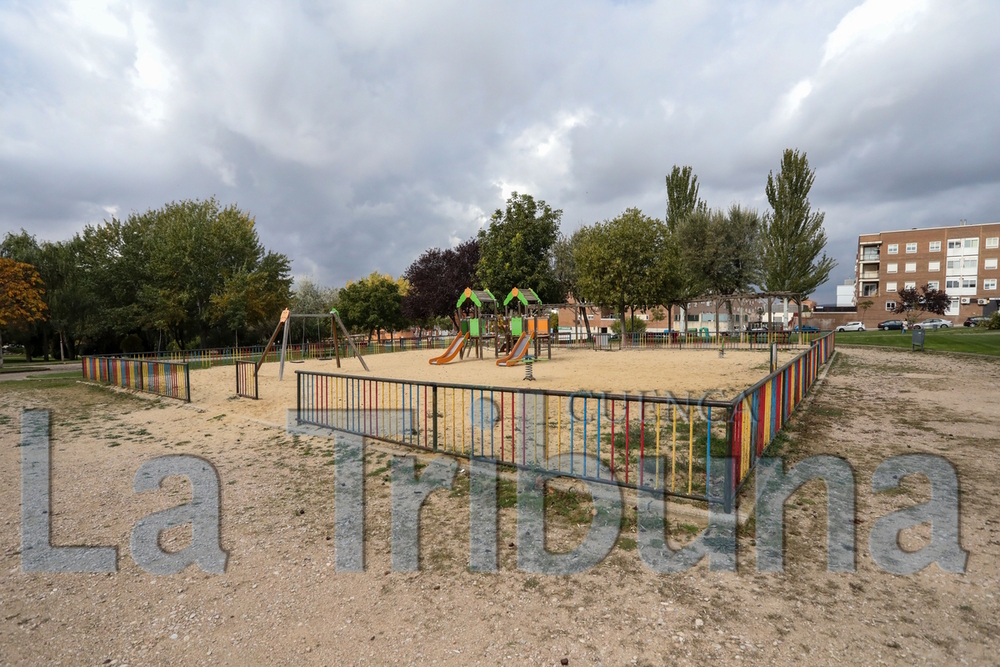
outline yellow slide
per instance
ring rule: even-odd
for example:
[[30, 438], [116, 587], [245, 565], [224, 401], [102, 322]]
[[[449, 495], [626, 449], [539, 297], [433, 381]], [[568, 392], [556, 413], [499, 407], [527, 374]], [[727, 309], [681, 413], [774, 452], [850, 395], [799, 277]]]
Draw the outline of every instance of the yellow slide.
[[497, 360], [496, 365], [505, 367], [514, 365], [524, 357], [530, 348], [530, 344], [532, 340], [531, 336], [527, 332], [523, 332], [514, 346], [512, 352], [505, 357]]
[[467, 333], [460, 333], [456, 338], [449, 346], [441, 356], [428, 360], [431, 365], [440, 365], [445, 364], [453, 360], [458, 354], [463, 347], [469, 336]]

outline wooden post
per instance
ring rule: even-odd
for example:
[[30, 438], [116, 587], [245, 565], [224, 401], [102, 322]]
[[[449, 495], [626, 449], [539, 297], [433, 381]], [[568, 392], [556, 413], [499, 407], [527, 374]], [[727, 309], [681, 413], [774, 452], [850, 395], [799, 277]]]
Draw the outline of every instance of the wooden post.
[[338, 312], [334, 308], [331, 312], [344, 334], [347, 341], [350, 346], [366, 371], [370, 371], [361, 354], [354, 344], [350, 335], [343, 324]]
[[283, 325], [287, 320], [290, 313], [289, 309], [285, 308], [280, 317], [279, 322], [263, 352], [260, 358], [257, 362], [255, 370], [259, 370], [260, 367], [274, 343], [277, 336]]

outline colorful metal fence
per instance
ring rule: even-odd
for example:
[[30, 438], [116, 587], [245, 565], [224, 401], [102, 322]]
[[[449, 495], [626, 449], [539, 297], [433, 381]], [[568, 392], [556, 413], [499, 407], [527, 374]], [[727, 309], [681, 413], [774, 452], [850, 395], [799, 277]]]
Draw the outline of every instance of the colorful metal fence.
[[[342, 430], [393, 443], [465, 457], [480, 457], [519, 467], [542, 469], [556, 474], [658, 491], [669, 495], [722, 504], [727, 513], [740, 487], [815, 380], [819, 369], [833, 354], [834, 335], [815, 340], [809, 349], [731, 401], [652, 394], [614, 394], [449, 384], [304, 371], [297, 371], [296, 419], [299, 423]], [[707, 473], [712, 457], [729, 457], [725, 498], [708, 498]]]
[[774, 440], [789, 417], [805, 396], [817, 377], [820, 369], [831, 357], [835, 348], [835, 333], [830, 333], [815, 341], [808, 350], [742, 393], [733, 401], [729, 440], [732, 444], [730, 451], [736, 467], [734, 478], [737, 488], [743, 484], [755, 466], [757, 460]]
[[[134, 360], [155, 361], [166, 361], [190, 364], [191, 368], [198, 369], [224, 365], [233, 365], [239, 361], [258, 361], [264, 350], [264, 345], [227, 348], [220, 348], [133, 353], [111, 356]], [[451, 341], [451, 337], [434, 337], [397, 339], [381, 341], [375, 340], [369, 343], [364, 340], [355, 340], [355, 345], [363, 356], [420, 349], [445, 349]], [[324, 343], [289, 344], [285, 357], [290, 360], [317, 359], [327, 359], [335, 357], [333, 343]], [[280, 356], [280, 345], [271, 349], [264, 362], [277, 362]], [[353, 357], [353, 352], [346, 342], [340, 341], [340, 356], [346, 358]]]
[[722, 456], [728, 403], [703, 399], [647, 394], [609, 394], [447, 384], [302, 371], [297, 371], [297, 418], [302, 423], [339, 429], [394, 443], [461, 456], [482, 457], [517, 466], [539, 468], [564, 475], [651, 489], [705, 501], [707, 485], [706, 472], [712, 455]]
[[605, 333], [593, 333], [590, 338], [582, 338], [573, 339], [565, 334], [557, 339], [558, 345], [605, 350], [630, 349], [695, 349], [758, 350], [766, 348], [772, 343], [777, 345], [779, 349], [794, 349], [807, 348], [827, 334], [811, 332], [798, 333], [785, 331], [762, 332], [745, 332], [741, 334], [711, 333], [707, 329], [699, 331], [679, 332], [648, 332], [620, 335]]
[[258, 399], [259, 395], [257, 368], [256, 362], [246, 361], [236, 361], [236, 392], [238, 396], [247, 398]]
[[173, 398], [190, 402], [189, 366], [185, 363], [140, 360], [117, 357], [102, 357], [84, 356], [81, 358], [83, 379]]

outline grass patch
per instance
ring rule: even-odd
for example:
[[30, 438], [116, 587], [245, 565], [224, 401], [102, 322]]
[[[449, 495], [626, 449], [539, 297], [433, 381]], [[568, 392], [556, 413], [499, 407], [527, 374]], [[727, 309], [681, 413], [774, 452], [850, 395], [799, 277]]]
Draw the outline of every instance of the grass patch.
[[[945, 329], [925, 330], [925, 350], [979, 354], [994, 356], [1000, 356], [1000, 331], [994, 331], [977, 328], [955, 327]], [[837, 344], [890, 347], [909, 350], [912, 346], [911, 339], [911, 331], [901, 334], [897, 331], [867, 331], [865, 332], [842, 332], [837, 334]]]

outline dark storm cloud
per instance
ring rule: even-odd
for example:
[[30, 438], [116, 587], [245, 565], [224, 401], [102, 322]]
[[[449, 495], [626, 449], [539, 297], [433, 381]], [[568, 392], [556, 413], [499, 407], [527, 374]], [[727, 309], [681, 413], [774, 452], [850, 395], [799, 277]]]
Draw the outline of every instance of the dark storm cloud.
[[663, 177], [673, 164], [692, 164], [713, 207], [738, 202], [764, 209], [763, 184], [786, 146], [806, 150], [818, 174], [811, 202], [825, 212], [831, 252], [840, 262], [835, 281], [850, 277], [858, 232], [997, 219], [1000, 205], [997, 105], [1000, 8], [992, 3], [867, 1], [802, 6], [767, 3], [512, 3], [481, 6], [473, 3], [116, 3], [94, 2], [9, 4], [0, 10], [0, 232], [23, 227], [43, 238], [65, 238], [87, 223], [184, 198], [216, 196], [252, 211], [265, 244], [294, 258], [294, 271], [333, 284], [377, 270], [397, 274], [427, 246], [447, 246], [470, 237], [512, 190], [527, 191], [564, 210], [564, 230], [615, 215], [629, 205], [663, 215]]

